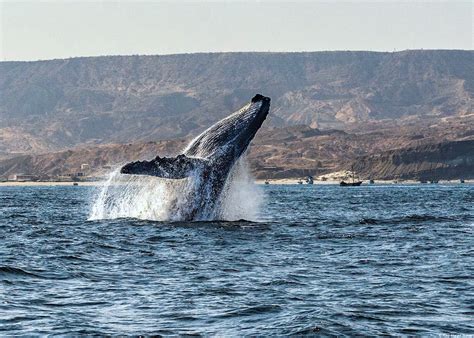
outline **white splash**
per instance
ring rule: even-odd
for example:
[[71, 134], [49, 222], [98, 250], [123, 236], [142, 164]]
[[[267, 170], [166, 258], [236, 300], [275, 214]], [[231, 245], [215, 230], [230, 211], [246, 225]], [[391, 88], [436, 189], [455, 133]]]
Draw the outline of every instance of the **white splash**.
[[[193, 175], [188, 178], [179, 180], [172, 180], [143, 175], [123, 175], [117, 170], [110, 174], [107, 181], [99, 189], [89, 216], [89, 220], [124, 218], [133, 218], [160, 221], [180, 221], [184, 219], [183, 211], [190, 207], [190, 203], [196, 203], [195, 199], [201, 197], [195, 195], [195, 187], [200, 184], [201, 175]], [[220, 209], [211, 216], [203, 220], [211, 220], [215, 219], [232, 221], [241, 219], [250, 220], [257, 220], [260, 206], [263, 200], [263, 194], [250, 175], [246, 161], [242, 158], [234, 167], [224, 188], [221, 198]]]
[[251, 221], [256, 221], [260, 218], [259, 216], [260, 208], [264, 200], [264, 196], [263, 192], [258, 185], [256, 185], [249, 169], [248, 163], [245, 157], [242, 157], [234, 166], [230, 174], [222, 195], [223, 200], [222, 201], [220, 213], [221, 219], [232, 221], [243, 219]]

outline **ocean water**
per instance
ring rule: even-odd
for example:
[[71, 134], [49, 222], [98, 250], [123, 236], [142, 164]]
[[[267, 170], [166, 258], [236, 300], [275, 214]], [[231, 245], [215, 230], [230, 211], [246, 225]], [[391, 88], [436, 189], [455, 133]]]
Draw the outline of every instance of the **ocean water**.
[[264, 198], [256, 221], [210, 222], [160, 222], [127, 218], [103, 220], [89, 220], [96, 189], [92, 187], [0, 187], [0, 335], [63, 334], [136, 334], [269, 335], [313, 334], [332, 335], [474, 334], [474, 185], [379, 185], [343, 188], [336, 186], [305, 185], [287, 186], [261, 186]]

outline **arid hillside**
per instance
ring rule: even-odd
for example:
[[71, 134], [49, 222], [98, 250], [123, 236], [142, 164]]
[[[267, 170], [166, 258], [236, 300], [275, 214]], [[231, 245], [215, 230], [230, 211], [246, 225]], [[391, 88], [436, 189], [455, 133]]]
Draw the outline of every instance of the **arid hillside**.
[[[319, 175], [347, 169], [354, 165], [363, 178], [385, 179], [402, 178], [422, 178], [435, 175], [438, 179], [449, 178], [474, 178], [472, 163], [474, 156], [474, 115], [465, 117], [445, 118], [434, 124], [425, 123], [412, 126], [396, 127], [380, 124], [376, 131], [364, 130], [355, 131], [327, 130], [314, 129], [308, 126], [294, 126], [262, 130], [257, 136], [248, 152], [248, 160], [255, 176], [260, 179], [275, 178], [294, 178], [309, 175]], [[100, 176], [129, 161], [151, 159], [158, 155], [167, 156], [179, 154], [189, 139], [180, 140], [100, 145], [76, 148], [69, 150], [36, 155], [24, 155], [0, 161], [0, 176], [7, 177], [12, 174], [19, 173], [32, 174], [40, 176], [49, 175], [55, 176], [72, 174], [82, 171], [81, 164], [88, 164], [84, 174]]]
[[[474, 51], [437, 50], [427, 51], [420, 50], [391, 53], [357, 52], [274, 53], [224, 53], [157, 56], [112, 56], [29, 62], [0, 62], [0, 159], [22, 154], [35, 154], [61, 150], [80, 146], [115, 143], [143, 142], [190, 137], [247, 102], [257, 91], [272, 98], [272, 110], [268, 122], [268, 126], [279, 127], [305, 125], [322, 130], [339, 129], [348, 132], [353, 128], [389, 123], [405, 126], [428, 121], [435, 123], [445, 117], [461, 117], [473, 113], [474, 74]], [[344, 158], [352, 157], [349, 152]], [[297, 156], [290, 152], [287, 156]]]

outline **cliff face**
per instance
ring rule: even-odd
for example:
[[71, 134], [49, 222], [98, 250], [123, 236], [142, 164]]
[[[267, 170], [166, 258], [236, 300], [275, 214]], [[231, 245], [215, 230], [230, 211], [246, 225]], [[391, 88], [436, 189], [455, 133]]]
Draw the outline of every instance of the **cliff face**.
[[451, 141], [408, 148], [392, 150], [376, 155], [361, 157], [354, 164], [354, 169], [363, 177], [368, 178], [391, 179], [397, 178], [406, 179], [415, 178], [423, 180], [452, 179], [457, 179], [461, 178], [470, 179], [474, 178], [474, 139], [469, 140], [455, 141]]
[[472, 113], [474, 86], [474, 51], [438, 51], [409, 51], [394, 53], [354, 52], [281, 53], [227, 53], [156, 56], [116, 56], [30, 62], [0, 62], [0, 155], [9, 156], [13, 153], [33, 153], [57, 150], [88, 144], [161, 140], [194, 135], [239, 107], [258, 91], [272, 98], [272, 111], [268, 123], [274, 126], [284, 126], [302, 124], [321, 129], [346, 129], [355, 124], [388, 121], [403, 125], [428, 120], [436, 121], [446, 116], [464, 116]]

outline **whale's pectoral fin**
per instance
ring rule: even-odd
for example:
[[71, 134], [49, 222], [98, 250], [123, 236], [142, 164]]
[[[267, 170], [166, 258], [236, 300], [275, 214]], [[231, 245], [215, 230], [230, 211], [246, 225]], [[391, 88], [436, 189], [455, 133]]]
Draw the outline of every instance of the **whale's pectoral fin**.
[[150, 161], [138, 161], [129, 163], [122, 167], [120, 171], [122, 174], [145, 175], [155, 176], [163, 178], [174, 179], [181, 179], [190, 176], [192, 172], [201, 169], [205, 169], [208, 165], [206, 160], [198, 158], [192, 158], [184, 155], [180, 155], [173, 158], [162, 157], [164, 158], [157, 157]]

